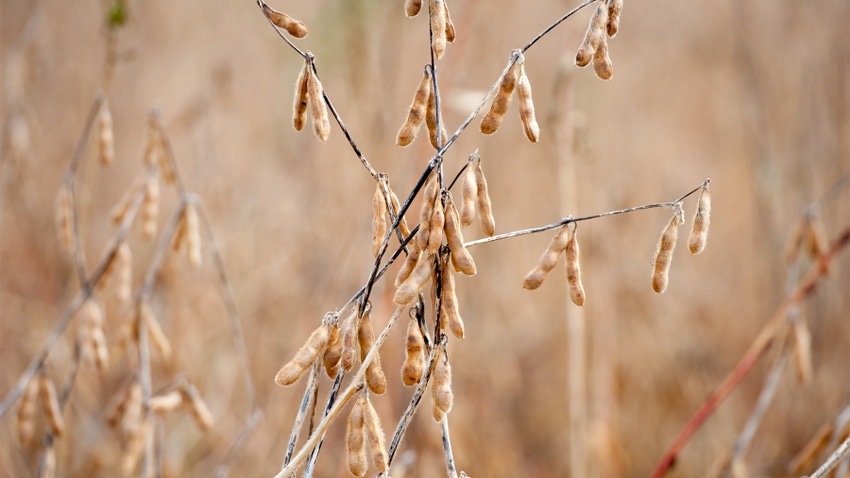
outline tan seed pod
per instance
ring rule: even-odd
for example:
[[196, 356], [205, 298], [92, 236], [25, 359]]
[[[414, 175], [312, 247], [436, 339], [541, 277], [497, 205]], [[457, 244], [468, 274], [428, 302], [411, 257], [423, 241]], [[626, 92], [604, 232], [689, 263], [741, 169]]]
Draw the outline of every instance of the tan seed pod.
[[402, 266], [397, 275], [394, 283], [396, 287], [399, 287], [410, 275], [418, 263], [421, 250], [418, 239], [421, 232], [421, 228], [420, 231], [415, 238], [410, 241], [408, 245], [408, 254]]
[[430, 20], [432, 32], [432, 45], [434, 53], [437, 59], [441, 59], [445, 52], [447, 39], [446, 32], [447, 27], [446, 22], [446, 8], [444, 0], [430, 0]]
[[174, 411], [184, 404], [182, 392], [176, 390], [167, 393], [151, 397], [148, 402], [148, 407], [151, 411], [159, 413]]
[[617, 33], [619, 29], [620, 17], [623, 6], [623, 0], [608, 0], [608, 13], [607, 32], [610, 37], [614, 37]]
[[710, 221], [710, 193], [707, 184], [703, 189], [699, 197], [698, 204], [693, 220], [692, 229], [689, 237], [688, 246], [691, 254], [698, 254], [704, 250], [706, 244]]
[[432, 253], [436, 253], [442, 244], [444, 224], [445, 224], [445, 213], [441, 198], [438, 196], [435, 202], [432, 215], [431, 215], [427, 250]]
[[523, 124], [525, 134], [532, 143], [536, 143], [539, 139], [540, 129], [536, 119], [531, 87], [530, 83], [525, 73], [524, 65], [520, 66], [520, 76], [518, 82], [517, 89], [519, 105], [518, 106], [520, 117]]
[[475, 263], [471, 255], [464, 245], [464, 239], [461, 230], [460, 218], [458, 212], [449, 195], [447, 202], [447, 212], [445, 215], [445, 234], [448, 246], [451, 252], [451, 260], [455, 270], [469, 276], [474, 276], [477, 272]]
[[120, 426], [121, 431], [127, 436], [138, 427], [141, 418], [142, 408], [142, 391], [140, 383], [134, 380], [119, 393], [114, 396], [107, 408], [107, 423], [112, 427]]
[[109, 364], [109, 355], [104, 328], [104, 317], [102, 309], [95, 300], [90, 299], [84, 304], [88, 333], [88, 337], [98, 371], [105, 371]]
[[338, 372], [342, 355], [343, 347], [342, 337], [338, 326], [334, 325], [331, 329], [328, 346], [323, 355], [323, 365], [329, 378], [335, 378]]
[[342, 353], [340, 361], [340, 366], [346, 371], [350, 370], [353, 366], [357, 355], [358, 343], [359, 327], [357, 327], [357, 312], [353, 312], [348, 319], [343, 322], [341, 333], [342, 333]]
[[311, 64], [308, 70], [308, 100], [310, 105], [315, 135], [322, 141], [327, 141], [330, 133], [330, 125], [327, 106], [324, 100], [323, 93], [323, 87]]
[[267, 17], [278, 27], [286, 31], [295, 38], [303, 38], [307, 36], [308, 30], [304, 23], [294, 19], [285, 13], [279, 12], [273, 9], [266, 4], [262, 3], [263, 10]]
[[613, 76], [613, 66], [610, 58], [608, 54], [608, 48], [607, 41], [603, 35], [603, 39], [595, 53], [593, 58], [594, 70], [599, 79], [608, 80]]
[[[398, 197], [390, 187], [388, 182], [387, 187], [389, 191], [390, 195], [393, 212], [394, 215], [398, 215], [401, 210], [401, 206]], [[403, 216], [399, 222], [399, 229], [401, 233], [405, 238], [409, 236], [411, 232], [407, 224], [406, 218]]]
[[367, 454], [370, 458], [371, 464], [377, 468], [379, 472], [384, 473], [388, 472], [388, 460], [383, 431], [381, 427], [379, 416], [367, 397], [364, 413], [364, 431], [366, 442]]
[[211, 429], [214, 423], [214, 418], [206, 403], [201, 396], [197, 389], [191, 383], [185, 383], [182, 388], [183, 398], [190, 403], [190, 410], [197, 424], [205, 431]]
[[669, 270], [678, 234], [678, 225], [681, 224], [681, 215], [678, 210], [673, 216], [663, 232], [659, 242], [655, 258], [652, 279], [652, 286], [656, 293], [662, 293], [665, 291], [669, 281]]
[[802, 384], [807, 384], [811, 382], [813, 371], [811, 345], [811, 335], [808, 327], [804, 319], [801, 317], [794, 322], [794, 356], [796, 367], [798, 382]]
[[387, 385], [387, 380], [381, 365], [380, 355], [376, 353], [375, 356], [368, 366], [365, 375], [366, 382], [370, 391], [381, 396], [386, 391]]
[[132, 252], [129, 246], [126, 242], [122, 242], [116, 251], [117, 271], [117, 278], [118, 282], [115, 288], [115, 295], [121, 305], [125, 306], [130, 303], [132, 296], [132, 279], [133, 257]]
[[357, 336], [358, 344], [360, 351], [360, 358], [361, 362], [364, 361], [371, 349], [374, 343], [374, 335], [371, 320], [371, 306], [367, 305], [361, 318]]
[[[380, 395], [386, 391], [387, 381], [381, 366], [380, 353], [376, 351], [375, 356], [369, 364], [365, 373], [365, 377], [367, 385], [372, 392]], [[373, 347], [374, 343], [374, 336], [371, 321], [371, 308], [368, 304], [362, 317], [358, 333], [358, 342], [360, 349], [361, 362], [365, 361], [366, 357]]]
[[577, 66], [583, 67], [590, 63], [591, 60], [605, 38], [605, 33], [608, 22], [608, 8], [606, 2], [600, 1], [590, 20], [583, 42], [577, 52], [575, 62]]
[[145, 195], [142, 206], [142, 234], [145, 239], [152, 239], [156, 234], [158, 226], [157, 220], [159, 213], [160, 189], [159, 180], [156, 175], [150, 175], [147, 180]]
[[21, 396], [17, 416], [17, 432], [18, 438], [21, 444], [29, 444], [35, 436], [36, 430], [36, 417], [39, 388], [39, 381], [32, 377], [27, 383]]
[[302, 68], [296, 81], [293, 108], [293, 126], [296, 131], [301, 131], [306, 121], [306, 113], [308, 106], [308, 71], [310, 68], [310, 63], [306, 62]]
[[422, 4], [422, 0], [405, 0], [405, 13], [408, 18], [413, 18], [418, 14], [421, 9]]
[[445, 25], [445, 29], [446, 41], [449, 43], [454, 43], [456, 35], [455, 27], [451, 19], [449, 9], [447, 4], [444, 0]]
[[164, 361], [170, 360], [172, 351], [169, 341], [151, 307], [146, 301], [141, 301], [139, 307], [139, 318], [143, 321], [147, 329], [148, 335]]
[[420, 253], [416, 266], [405, 281], [398, 287], [392, 300], [397, 304], [406, 305], [415, 299], [418, 293], [431, 277], [433, 266], [433, 254], [425, 250]]
[[571, 230], [569, 224], [564, 224], [553, 237], [544, 251], [534, 269], [527, 274], [523, 284], [523, 289], [533, 290], [540, 287], [548, 274], [556, 265], [561, 255], [566, 248], [571, 236]]
[[455, 282], [453, 274], [448, 267], [443, 267], [442, 271], [441, 280], [442, 295], [441, 298], [441, 309], [442, 313], [441, 324], [447, 323], [448, 327], [456, 338], [463, 339], [465, 335], [465, 330], [463, 322], [459, 312], [455, 286]]
[[147, 181], [143, 179], [137, 179], [131, 187], [122, 196], [118, 203], [111, 209], [110, 214], [113, 224], [118, 225], [122, 222], [132, 203], [134, 198], [141, 188], [145, 187]]
[[438, 150], [447, 143], [448, 137], [445, 128], [445, 122], [443, 118], [441, 118], [439, 134], [440, 134], [440, 141], [438, 145], [437, 128], [437, 111], [436, 96], [433, 90], [431, 90], [428, 100], [425, 119], [426, 121], [426, 125], [429, 131], [429, 139], [433, 147]]
[[429, 242], [431, 219], [439, 190], [439, 181], [436, 175], [432, 175], [425, 185], [422, 194], [419, 219], [420, 225], [419, 231], [414, 239], [416, 241], [418, 249], [423, 250], [427, 249]]
[[46, 375], [39, 375], [39, 396], [47, 422], [54, 436], [59, 437], [63, 435], [65, 430], [65, 425], [54, 384]]
[[111, 113], [109, 109], [108, 101], [104, 99], [100, 106], [97, 119], [98, 143], [100, 160], [102, 165], [107, 165], [113, 162], [115, 154], [114, 145], [113, 123]]
[[501, 79], [496, 95], [487, 114], [483, 118], [480, 125], [480, 131], [485, 134], [491, 134], [496, 132], [499, 128], [509, 108], [519, 77], [519, 71], [523, 60], [521, 53]]
[[398, 133], [396, 140], [396, 144], [402, 147], [406, 147], [414, 140], [420, 126], [426, 116], [429, 100], [433, 93], [433, 86], [431, 72], [430, 68], [425, 67], [424, 75], [415, 93], [409, 108], [407, 118]]
[[187, 260], [191, 266], [197, 268], [202, 264], [201, 243], [199, 220], [196, 208], [194, 204], [187, 204], [184, 214], [187, 250]]
[[412, 320], [409, 325], [407, 333], [406, 346], [406, 352], [407, 356], [402, 368], [402, 377], [403, 383], [407, 386], [412, 386], [419, 382], [424, 372], [426, 363], [424, 353], [425, 347], [424, 338], [416, 320]]
[[307, 341], [296, 354], [293, 359], [282, 367], [277, 374], [275, 380], [279, 384], [285, 386], [294, 383], [315, 361], [319, 357], [319, 353], [323, 351], [328, 342], [330, 334], [330, 325], [323, 324], [311, 334]]
[[[435, 409], [445, 414], [449, 413], [452, 407], [453, 401], [453, 395], [451, 387], [451, 368], [445, 350], [441, 350], [433, 374], [432, 393]], [[435, 420], [440, 421], [435, 412]]]
[[120, 469], [122, 476], [128, 476], [132, 474], [136, 468], [142, 456], [150, 426], [150, 421], [146, 415], [141, 420], [138, 427], [130, 435], [123, 452], [121, 459]]
[[365, 393], [360, 396], [352, 407], [347, 423], [346, 436], [346, 453], [348, 468], [351, 474], [357, 477], [361, 477], [365, 475], [368, 468], [368, 459], [366, 451], [365, 422], [366, 410], [367, 409]]
[[570, 297], [573, 302], [579, 306], [583, 306], [585, 299], [585, 294], [581, 280], [581, 276], [579, 258], [579, 246], [577, 240], [577, 230], [574, 229], [571, 234], [565, 250], [567, 279]]
[[476, 207], [478, 191], [476, 179], [476, 171], [479, 161], [471, 159], [464, 174], [462, 185], [462, 194], [461, 225], [468, 226], [472, 224], [475, 218], [476, 212]]
[[372, 252], [373, 256], [377, 257], [384, 239], [388, 230], [388, 225], [387, 221], [388, 211], [387, 205], [380, 182], [378, 182], [373, 196], [372, 205], [373, 210], [372, 227], [373, 231], [372, 246]]
[[63, 184], [58, 193], [56, 207], [56, 220], [57, 228], [60, 244], [65, 251], [69, 254], [73, 252], [75, 245], [73, 195], [67, 184]]
[[149, 169], [157, 168], [161, 161], [161, 157], [164, 153], [163, 137], [157, 114], [154, 113], [148, 116], [148, 123], [146, 144], [144, 156], [144, 164]]
[[492, 211], [492, 207], [488, 189], [487, 181], [483, 171], [483, 165], [479, 164], [476, 169], [475, 174], [477, 189], [477, 210], [483, 232], [488, 236], [493, 236], [495, 233], [495, 220]]

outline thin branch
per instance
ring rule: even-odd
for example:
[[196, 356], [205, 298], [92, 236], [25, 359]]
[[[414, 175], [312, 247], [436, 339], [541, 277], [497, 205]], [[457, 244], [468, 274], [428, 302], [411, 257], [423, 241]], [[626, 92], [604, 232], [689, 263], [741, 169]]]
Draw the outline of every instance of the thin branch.
[[265, 9], [266, 3], [262, 0], [257, 0], [257, 3], [260, 9], [264, 16], [277, 34], [294, 50], [302, 57], [306, 60], [308, 59], [307, 54], [301, 50], [284, 35], [271, 20], [267, 14]]
[[848, 437], [817, 471], [808, 478], [825, 478], [830, 471], [836, 466], [847, 456], [850, 451], [850, 437]]
[[281, 469], [285, 468], [289, 463], [294, 452], [297, 441], [308, 409], [313, 401], [314, 394], [318, 387], [318, 378], [321, 362], [317, 360], [311, 370], [302, 400], [294, 422], [288, 443], [286, 454], [282, 464]]
[[582, 9], [599, 0], [586, 0], [585, 2], [576, 7], [556, 21], [544, 30], [525, 46], [522, 49], [523, 54], [534, 45], [538, 41], [561, 23]]
[[448, 425], [448, 414], [443, 414], [440, 424], [442, 436], [442, 442], [448, 478], [458, 478], [453, 456]]

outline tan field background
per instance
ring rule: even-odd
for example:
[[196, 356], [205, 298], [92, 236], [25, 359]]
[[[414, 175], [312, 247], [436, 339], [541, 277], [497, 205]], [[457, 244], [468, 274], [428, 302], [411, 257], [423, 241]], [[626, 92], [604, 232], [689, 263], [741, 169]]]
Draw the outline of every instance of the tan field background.
[[[607, 82], [571, 65], [591, 11], [582, 11], [529, 49], [525, 60], [543, 133], [537, 145], [525, 140], [514, 103], [502, 128], [490, 138], [479, 133], [477, 119], [445, 156], [446, 172], [452, 176], [477, 147], [488, 175], [498, 233], [552, 223], [561, 218], [673, 200], [711, 178], [712, 224], [706, 252], [692, 257], [681, 239], [672, 264], [670, 286], [662, 296], [650, 288], [651, 261], [670, 210], [655, 209], [580, 223], [585, 291], [586, 406], [581, 423], [569, 419], [567, 296], [562, 264], [538, 291], [523, 291], [521, 282], [551, 238], [548, 232], [474, 247], [478, 276], [457, 279], [467, 338], [449, 343], [455, 402], [449, 421], [456, 465], [472, 477], [569, 477], [583, 455], [589, 477], [646, 477], [694, 411], [732, 368], [785, 295], [785, 250], [805, 207], [850, 168], [850, 4], [844, 0], [778, 0], [668, 2], [626, 0], [620, 34], [609, 42], [615, 77]], [[108, 212], [141, 173], [148, 112], [160, 108], [183, 180], [205, 202], [235, 295], [263, 419], [231, 461], [231, 476], [273, 476], [279, 469], [305, 382], [281, 389], [272, 379], [328, 311], [340, 307], [365, 283], [371, 264], [371, 200], [375, 185], [334, 123], [328, 142], [291, 128], [292, 89], [302, 61], [273, 31], [253, 1], [127, 1], [127, 23], [111, 33], [106, 21], [107, 1], [1, 1], [0, 6], [3, 138], [0, 250], [0, 391], [5, 398], [79, 287], [70, 260], [60, 249], [54, 224], [56, 195], [97, 92], [106, 89], [115, 124], [116, 163], [101, 169], [90, 147], [78, 176], [82, 239], [91, 268], [113, 232]], [[296, 44], [315, 53], [322, 82], [358, 145], [375, 168], [389, 174], [394, 190], [406, 196], [433, 152], [423, 134], [406, 150], [393, 143], [429, 55], [427, 15], [406, 19], [401, 0], [322, 1], [269, 3], [308, 24], [310, 35]], [[218, 421], [211, 432], [203, 435], [187, 413], [176, 412], [165, 417], [163, 476], [211, 476], [249, 412], [215, 271], [206, 248], [204, 266], [197, 271], [178, 264], [162, 273], [153, 297], [175, 352], [169, 364], [153, 356], [154, 389], [183, 373], [198, 387]], [[789, 366], [746, 459], [750, 477], [792, 477], [786, 467], [819, 427], [850, 404], [850, 254], [844, 253], [803, 309], [811, 331], [814, 371], [811, 383], [802, 387]], [[577, 3], [456, 0], [449, 3], [459, 36], [438, 65], [447, 128], [454, 131], [501, 72], [510, 54]], [[106, 373], [83, 368], [65, 414], [69, 434], [58, 441], [57, 477], [115, 476], [122, 444], [105, 422], [104, 407], [132, 372], [134, 360], [118, 357]], [[703, 477], [727, 455], [754, 405], [775, 354], [770, 352], [687, 445], [670, 477]], [[445, 477], [439, 428], [430, 417], [429, 393], [402, 446], [391, 476]], [[389, 436], [411, 396], [399, 380], [405, 327], [399, 326], [381, 350], [390, 390], [373, 400]], [[0, 476], [36, 476], [38, 449], [17, 443], [15, 407], [0, 421]], [[344, 423], [332, 427], [318, 460], [316, 477], [349, 477], [343, 456]], [[849, 226], [850, 183], [822, 205], [822, 221], [831, 239]], [[72, 326], [46, 362], [49, 377], [63, 378], [76, 329]], [[372, 298], [376, 327], [383, 327], [393, 308], [391, 281], [380, 281]], [[154, 250], [135, 228], [131, 235], [137, 284]], [[107, 335], [113, 345], [126, 318], [107, 307]], [[176, 204], [175, 191], [165, 187], [160, 226]], [[570, 440], [570, 429], [585, 424], [584, 452]], [[685, 202], [684, 239], [695, 207], [695, 195]], [[556, 138], [573, 133], [576, 143], [564, 154]], [[110, 41], [116, 56], [110, 79], [106, 74]], [[318, 398], [322, 404], [331, 381], [323, 377]], [[477, 224], [466, 231], [467, 241], [481, 237]]]

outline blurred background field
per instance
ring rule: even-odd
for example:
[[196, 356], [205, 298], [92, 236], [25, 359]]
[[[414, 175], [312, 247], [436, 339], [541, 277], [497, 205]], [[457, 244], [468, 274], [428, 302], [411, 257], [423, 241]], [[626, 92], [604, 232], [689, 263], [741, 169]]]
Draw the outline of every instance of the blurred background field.
[[[625, 2], [620, 34], [609, 42], [615, 77], [606, 83], [571, 64], [591, 11], [578, 13], [528, 51], [525, 59], [542, 130], [540, 144], [528, 143], [514, 109], [493, 137], [480, 135], [476, 120], [445, 156], [446, 169], [453, 174], [476, 147], [485, 163], [498, 233], [546, 224], [562, 218], [673, 200], [710, 178], [713, 198], [712, 225], [706, 252], [690, 257], [682, 239], [672, 263], [670, 286], [662, 296], [650, 289], [651, 260], [670, 210], [654, 209], [580, 224], [587, 347], [587, 476], [646, 477], [690, 416], [735, 364], [785, 295], [786, 249], [805, 207], [850, 168], [850, 45], [845, 36], [850, 4], [843, 0]], [[0, 1], [0, 54], [2, 58], [2, 182], [0, 226], [0, 394], [5, 397], [78, 288], [71, 263], [60, 250], [54, 224], [55, 198], [95, 95], [105, 87], [115, 123], [116, 163], [101, 169], [92, 150], [79, 173], [82, 230], [90, 267], [113, 232], [108, 211], [141, 173], [147, 113], [160, 108], [185, 185], [204, 200], [235, 292], [264, 418], [232, 462], [232, 476], [270, 476], [278, 471], [304, 384], [282, 389], [272, 379], [328, 311], [342, 306], [364, 284], [371, 265], [371, 200], [374, 184], [335, 125], [327, 144], [290, 126], [293, 85], [303, 61], [274, 34], [254, 2], [126, 1], [126, 24], [110, 30], [106, 20], [112, 1]], [[550, 238], [544, 233], [474, 247], [478, 276], [457, 279], [467, 338], [450, 346], [456, 406], [449, 417], [457, 466], [473, 477], [527, 476], [570, 476], [565, 277], [560, 265], [538, 291], [520, 288]], [[427, 15], [405, 19], [402, 0], [322, 1], [269, 4], [307, 23], [311, 34], [296, 44], [314, 53], [325, 89], [366, 157], [402, 196], [414, 185], [432, 152], [423, 134], [406, 150], [393, 143], [429, 55]], [[166, 420], [164, 476], [210, 476], [245, 417], [247, 406], [214, 269], [208, 259], [201, 269], [165, 273], [154, 297], [176, 353], [172, 363], [154, 362], [154, 388], [183, 372], [197, 385], [218, 419], [213, 432], [202, 435], [188, 416], [174, 414]], [[814, 371], [811, 384], [799, 385], [790, 366], [747, 458], [751, 476], [785, 477], [788, 464], [820, 426], [850, 404], [849, 254], [844, 253], [803, 309], [811, 331]], [[449, 3], [459, 38], [438, 65], [446, 128], [453, 132], [500, 74], [512, 50], [522, 46], [576, 3], [456, 0]], [[103, 407], [127, 377], [123, 361], [103, 375], [84, 370], [68, 411], [69, 435], [59, 441], [58, 476], [112, 476], [120, 448], [104, 421]], [[685, 448], [671, 476], [703, 476], [727, 454], [750, 413], [774, 355], [768, 354]], [[444, 476], [439, 430], [431, 418], [428, 398], [407, 435], [393, 476]], [[391, 388], [375, 402], [388, 435], [410, 398], [397, 376], [404, 356], [404, 329], [398, 326], [381, 352]], [[33, 476], [38, 455], [16, 443], [14, 410], [0, 420], [0, 475]], [[344, 428], [340, 422], [329, 433], [315, 476], [347, 477], [342, 446]], [[850, 183], [822, 206], [822, 220], [831, 239], [849, 226]], [[373, 294], [373, 319], [380, 328], [393, 310], [391, 281], [381, 281]], [[72, 342], [66, 338], [52, 351], [47, 372], [57, 375], [64, 369]], [[131, 242], [138, 264], [148, 261], [154, 248], [133, 233]], [[568, 132], [576, 137], [569, 159], [558, 153], [556, 137]], [[113, 340], [125, 318], [108, 309], [107, 334]], [[172, 189], [165, 189], [162, 222], [177, 200]], [[576, 177], [568, 192], [559, 180], [566, 166]], [[467, 240], [481, 237], [475, 225], [466, 232]], [[689, 226], [695, 199], [684, 205]], [[110, 51], [116, 60], [107, 79]], [[322, 379], [320, 401], [330, 382]]]

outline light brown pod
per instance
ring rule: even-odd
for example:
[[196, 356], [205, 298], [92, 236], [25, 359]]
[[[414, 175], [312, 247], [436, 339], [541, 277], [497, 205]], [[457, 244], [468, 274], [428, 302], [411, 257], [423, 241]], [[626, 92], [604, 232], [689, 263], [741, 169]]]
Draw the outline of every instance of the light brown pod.
[[65, 430], [65, 424], [59, 404], [56, 390], [54, 384], [47, 376], [43, 374], [39, 376], [39, 396], [47, 422], [54, 436], [59, 437], [63, 435]]
[[[449, 413], [452, 407], [453, 401], [453, 395], [451, 387], [451, 367], [445, 350], [441, 350], [433, 373], [432, 393], [435, 409], [445, 414]], [[435, 412], [435, 420], [439, 421], [442, 417], [438, 418]]]
[[201, 241], [199, 219], [195, 205], [190, 203], [186, 207], [184, 214], [185, 225], [185, 238], [187, 246], [187, 260], [191, 266], [197, 268], [202, 264]]
[[581, 276], [579, 258], [579, 246], [577, 240], [577, 230], [574, 229], [571, 234], [565, 250], [567, 279], [570, 297], [573, 302], [579, 306], [583, 306], [585, 299], [585, 294], [581, 280]]
[[478, 191], [476, 179], [476, 171], [479, 161], [476, 159], [471, 159], [464, 174], [462, 185], [462, 194], [461, 225], [467, 226], [471, 225], [474, 221], [476, 213], [476, 207]]
[[582, 67], [586, 66], [591, 60], [605, 38], [605, 33], [608, 22], [608, 8], [606, 2], [600, 1], [590, 20], [583, 42], [577, 52], [575, 62], [577, 66]]
[[305, 62], [296, 81], [293, 108], [293, 126], [296, 131], [301, 131], [306, 121], [306, 113], [308, 106], [308, 71], [311, 67], [310, 62]]
[[[381, 366], [380, 354], [376, 351], [375, 356], [369, 364], [365, 373], [365, 377], [367, 385], [372, 392], [380, 395], [386, 391], [387, 381]], [[371, 322], [370, 313], [371, 309], [368, 305], [362, 317], [358, 333], [358, 342], [360, 349], [361, 362], [365, 361], [366, 357], [371, 350], [374, 344], [374, 335]]]
[[455, 27], [452, 21], [447, 3], [446, 4], [444, 0], [444, 4], [445, 24], [445, 31], [446, 41], [449, 43], [454, 43], [456, 35]]
[[214, 423], [214, 418], [206, 403], [201, 396], [198, 390], [191, 383], [185, 383], [182, 388], [184, 399], [188, 401], [190, 405], [190, 410], [197, 424], [205, 431], [211, 429]]
[[549, 272], [554, 268], [557, 263], [559, 258], [566, 248], [571, 236], [571, 230], [569, 224], [564, 224], [552, 238], [540, 258], [535, 268], [527, 274], [523, 284], [523, 289], [533, 290], [538, 288], [544, 281]]
[[364, 431], [366, 442], [367, 453], [373, 466], [377, 468], [379, 472], [386, 473], [388, 469], [388, 460], [383, 431], [382, 432], [379, 416], [367, 397], [364, 413]]
[[416, 266], [405, 281], [398, 287], [392, 301], [399, 305], [406, 305], [415, 299], [418, 293], [427, 282], [431, 276], [433, 267], [433, 255], [426, 250], [419, 253], [419, 257]]
[[146, 441], [150, 426], [150, 421], [146, 415], [142, 419], [138, 426], [129, 437], [121, 457], [120, 471], [122, 476], [128, 476], [133, 473], [137, 466], [144, 450]]
[[471, 255], [464, 244], [464, 239], [461, 230], [460, 220], [458, 212], [449, 195], [447, 202], [447, 212], [445, 216], [445, 234], [448, 246], [451, 252], [451, 260], [455, 270], [469, 276], [474, 276], [477, 272], [475, 263]]
[[623, 0], [608, 0], [608, 13], [607, 32], [610, 37], [614, 37], [617, 33], [619, 29], [620, 17], [623, 6]]
[[794, 323], [794, 358], [796, 367], [798, 382], [802, 384], [810, 384], [813, 373], [811, 345], [811, 335], [808, 327], [803, 317], [799, 317]]
[[176, 410], [182, 406], [184, 402], [182, 393], [177, 390], [151, 397], [148, 401], [148, 407], [152, 412], [162, 413]]
[[109, 355], [104, 332], [104, 318], [103, 311], [95, 299], [89, 299], [82, 305], [81, 316], [81, 333], [85, 349], [92, 355], [98, 370], [102, 371], [106, 369], [109, 363]]
[[414, 139], [422, 122], [426, 117], [429, 100], [433, 92], [433, 86], [431, 72], [430, 68], [425, 68], [424, 75], [415, 93], [409, 108], [406, 120], [399, 131], [396, 140], [397, 145], [403, 147], [408, 146]]
[[405, 13], [408, 18], [413, 18], [418, 14], [421, 9], [422, 4], [422, 0], [405, 0]]
[[114, 160], [115, 153], [114, 148], [113, 122], [111, 113], [109, 109], [108, 101], [104, 99], [100, 106], [97, 119], [98, 142], [100, 161], [102, 165], [106, 165], [111, 164]]
[[368, 468], [368, 458], [366, 452], [366, 441], [365, 432], [366, 410], [367, 406], [364, 392], [353, 405], [348, 419], [346, 433], [346, 453], [348, 469], [353, 476], [360, 477], [364, 476]]
[[343, 348], [342, 336], [338, 326], [334, 325], [331, 329], [328, 346], [323, 355], [323, 365], [328, 376], [333, 379], [338, 374]]
[[144, 321], [148, 334], [152, 342], [164, 361], [169, 361], [172, 351], [169, 341], [151, 307], [146, 301], [141, 301], [139, 307], [140, 320]]
[[488, 236], [493, 236], [495, 233], [495, 220], [492, 211], [492, 207], [488, 189], [487, 181], [483, 171], [483, 165], [479, 163], [476, 169], [475, 174], [477, 189], [477, 210], [483, 232]]
[[360, 359], [362, 363], [370, 351], [374, 343], [374, 335], [371, 320], [371, 307], [368, 303], [361, 318], [357, 336], [358, 344], [360, 351]]
[[437, 111], [436, 96], [432, 88], [429, 96], [426, 111], [426, 125], [429, 131], [429, 139], [433, 147], [438, 150], [447, 143], [448, 137], [445, 128], [445, 122], [443, 117], [441, 117], [439, 132], [440, 136], [440, 140], [438, 145], [437, 128]]
[[665, 291], [669, 281], [669, 270], [678, 234], [678, 226], [681, 222], [680, 212], [676, 211], [663, 232], [659, 242], [655, 258], [652, 279], [652, 286], [656, 293], [662, 293]]
[[407, 333], [406, 346], [406, 359], [403, 365], [401, 374], [403, 382], [406, 386], [412, 386], [419, 382], [423, 374], [426, 363], [424, 353], [425, 347], [424, 338], [416, 320], [412, 320], [409, 325]]
[[380, 182], [377, 182], [372, 202], [373, 214], [372, 223], [373, 235], [371, 248], [373, 256], [377, 257], [384, 239], [388, 230], [388, 225], [387, 221], [388, 211], [387, 204], [384, 197]]
[[58, 193], [56, 207], [56, 221], [59, 240], [62, 247], [67, 253], [72, 253], [75, 245], [74, 222], [74, 216], [73, 197], [70, 189], [67, 184], [63, 184]]
[[276, 375], [275, 380], [278, 384], [285, 386], [294, 383], [315, 361], [324, 349], [328, 342], [330, 334], [330, 326], [326, 324], [321, 324], [310, 336], [305, 344], [301, 347], [292, 360], [283, 366]]
[[308, 94], [315, 135], [322, 141], [326, 141], [330, 133], [330, 125], [327, 106], [324, 100], [323, 93], [323, 87], [311, 64], [308, 66]]
[[536, 143], [539, 139], [540, 129], [536, 119], [531, 86], [525, 72], [524, 65], [520, 65], [520, 76], [518, 82], [517, 89], [519, 105], [518, 106], [520, 116], [526, 136], [532, 143]]
[[394, 283], [396, 287], [399, 287], [410, 275], [417, 265], [420, 255], [421, 249], [418, 242], [419, 234], [421, 234], [421, 227], [419, 232], [408, 244], [408, 254], [404, 262], [397, 275]]
[[[401, 205], [397, 196], [394, 192], [389, 186], [389, 181], [387, 185], [390, 195], [393, 212], [392, 210], [393, 215], [398, 215], [401, 209]], [[407, 224], [406, 218], [402, 217], [399, 222], [399, 229], [401, 233], [405, 238], [409, 236], [411, 232]]]
[[134, 198], [141, 188], [145, 187], [147, 181], [143, 179], [137, 179], [131, 187], [122, 196], [118, 203], [110, 210], [110, 214], [113, 224], [118, 225], [122, 222], [132, 203]]
[[442, 244], [444, 224], [445, 224], [445, 212], [441, 198], [438, 196], [435, 201], [430, 221], [428, 243], [427, 250], [432, 253], [436, 253]]
[[416, 247], [421, 250], [428, 249], [431, 221], [439, 189], [439, 181], [435, 173], [426, 183], [422, 192], [421, 203], [419, 218], [420, 226], [419, 231], [414, 239], [417, 243]]
[[307, 36], [308, 30], [304, 23], [294, 19], [285, 13], [279, 12], [271, 8], [267, 4], [263, 3], [262, 5], [264, 12], [271, 21], [278, 27], [286, 31], [295, 38], [303, 38]]
[[163, 136], [160, 127], [157, 114], [155, 112], [148, 116], [148, 123], [146, 143], [144, 158], [144, 163], [148, 170], [158, 167], [161, 162], [161, 158], [164, 154]]
[[125, 436], [130, 434], [137, 429], [141, 419], [143, 408], [142, 409], [143, 401], [141, 385], [138, 381], [134, 380], [131, 384], [124, 389], [121, 393], [116, 395], [107, 408], [107, 421], [110, 426], [115, 427], [120, 425], [120, 430]]
[[39, 381], [32, 377], [27, 383], [21, 396], [17, 416], [17, 432], [18, 438], [21, 444], [27, 444], [31, 442], [35, 435], [36, 429], [36, 415], [39, 390]]
[[356, 311], [345, 320], [341, 326], [342, 340], [342, 354], [340, 360], [340, 366], [347, 371], [353, 367], [357, 354], [359, 329], [357, 326], [357, 313]]
[[446, 31], [446, 19], [445, 4], [443, 0], [430, 0], [430, 6], [429, 10], [432, 33], [432, 45], [434, 53], [437, 59], [441, 59], [445, 52], [447, 40]]
[[691, 254], [698, 254], [704, 250], [706, 244], [710, 221], [710, 193], [707, 184], [703, 189], [699, 197], [697, 208], [693, 219], [692, 228], [689, 238], [688, 244], [689, 250]]
[[129, 304], [132, 297], [132, 279], [133, 257], [132, 252], [126, 241], [121, 243], [116, 252], [117, 284], [115, 288], [115, 295], [121, 305], [125, 306]]
[[145, 196], [142, 205], [142, 234], [145, 239], [152, 239], [156, 234], [158, 226], [157, 220], [159, 213], [160, 189], [158, 176], [152, 175], [148, 177], [145, 187]]
[[453, 274], [448, 267], [442, 267], [441, 284], [442, 292], [441, 301], [442, 321], [448, 325], [448, 327], [456, 338], [463, 339], [465, 335], [465, 328], [459, 310], [455, 287], [455, 282]]
[[519, 57], [501, 79], [498, 90], [489, 110], [480, 123], [480, 131], [485, 134], [491, 134], [496, 132], [499, 128], [509, 108], [513, 96], [513, 92], [517, 84], [519, 76], [519, 68], [523, 60]]
[[599, 79], [608, 80], [613, 76], [613, 66], [610, 58], [608, 54], [608, 46], [607, 41], [603, 35], [603, 39], [595, 53], [593, 58], [594, 70]]

